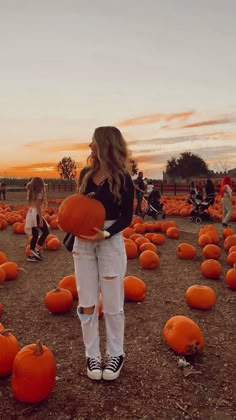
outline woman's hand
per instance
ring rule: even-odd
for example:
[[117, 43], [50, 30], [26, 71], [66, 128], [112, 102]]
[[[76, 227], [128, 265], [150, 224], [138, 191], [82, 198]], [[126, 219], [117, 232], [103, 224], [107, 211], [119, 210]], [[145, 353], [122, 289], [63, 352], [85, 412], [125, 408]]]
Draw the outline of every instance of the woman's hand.
[[80, 235], [79, 238], [80, 238], [87, 241], [92, 241], [92, 242], [96, 241], [100, 241], [105, 239], [104, 236], [104, 235], [103, 231], [97, 228], [92, 228], [97, 232], [92, 236]]

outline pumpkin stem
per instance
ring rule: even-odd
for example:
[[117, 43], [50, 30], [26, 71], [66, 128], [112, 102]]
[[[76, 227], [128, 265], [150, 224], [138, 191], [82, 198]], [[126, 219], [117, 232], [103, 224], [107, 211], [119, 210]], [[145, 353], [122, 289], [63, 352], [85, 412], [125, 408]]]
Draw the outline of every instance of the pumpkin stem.
[[59, 287], [58, 287], [53, 291], [57, 293], [60, 292], [61, 292], [61, 288]]
[[18, 267], [18, 271], [22, 271], [26, 273], [28, 272], [22, 267]]
[[40, 340], [37, 340], [36, 343], [35, 352], [34, 350], [34, 355], [39, 356], [43, 354], [44, 353], [42, 344]]
[[2, 329], [4, 330], [0, 331], [0, 334], [4, 336], [9, 334], [13, 331], [10, 329]]

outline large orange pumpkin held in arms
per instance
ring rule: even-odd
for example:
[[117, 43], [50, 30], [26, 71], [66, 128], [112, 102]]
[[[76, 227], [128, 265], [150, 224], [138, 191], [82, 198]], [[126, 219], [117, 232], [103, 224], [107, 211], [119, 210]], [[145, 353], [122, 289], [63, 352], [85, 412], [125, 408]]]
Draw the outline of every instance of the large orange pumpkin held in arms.
[[191, 319], [185, 316], [180, 315], [176, 315], [169, 319], [164, 326], [163, 331], [163, 337], [167, 344], [175, 351], [180, 354], [187, 355], [193, 355], [203, 348], [204, 344], [204, 341], [202, 333], [198, 325]]
[[64, 200], [59, 207], [58, 212], [58, 224], [61, 229], [65, 232], [69, 232], [79, 237], [81, 235], [91, 236], [95, 234], [94, 228], [102, 229], [104, 223], [106, 214], [104, 206], [96, 199], [89, 198], [82, 194], [75, 194], [68, 197]]

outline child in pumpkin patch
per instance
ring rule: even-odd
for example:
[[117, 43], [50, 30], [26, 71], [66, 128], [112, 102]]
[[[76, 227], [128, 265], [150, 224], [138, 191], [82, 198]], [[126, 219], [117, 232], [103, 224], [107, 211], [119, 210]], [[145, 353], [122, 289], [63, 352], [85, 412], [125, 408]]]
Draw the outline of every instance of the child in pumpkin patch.
[[34, 177], [26, 186], [27, 195], [27, 199], [29, 206], [28, 211], [26, 216], [25, 227], [25, 231], [28, 236], [32, 236], [30, 243], [30, 254], [27, 259], [27, 260], [31, 262], [42, 261], [42, 256], [40, 251], [49, 233], [48, 225], [45, 219], [43, 218], [42, 213], [43, 208], [47, 206], [47, 198], [45, 186], [43, 179], [39, 177]]
[[[79, 298], [78, 314], [81, 324], [87, 360], [87, 374], [90, 379], [97, 380], [114, 380], [119, 376], [124, 360], [124, 351], [123, 347], [124, 341], [124, 292], [123, 279], [126, 273], [127, 259], [122, 232], [132, 221], [134, 195], [134, 186], [128, 170], [129, 156], [126, 143], [120, 131], [115, 127], [100, 127], [95, 130], [91, 144], [91, 154], [88, 160], [90, 165], [81, 171], [78, 186], [79, 193], [86, 194], [96, 193], [96, 197], [104, 206], [106, 213], [106, 219], [103, 230], [95, 229], [94, 236], [82, 236], [75, 239], [73, 250], [74, 265]], [[100, 291], [101, 292], [106, 331], [107, 361], [102, 369], [102, 364], [99, 341], [98, 304]]]
[[227, 176], [222, 179], [220, 187], [220, 191], [222, 208], [222, 226], [225, 227], [229, 227], [228, 223], [231, 217], [232, 213], [232, 182], [230, 177]]

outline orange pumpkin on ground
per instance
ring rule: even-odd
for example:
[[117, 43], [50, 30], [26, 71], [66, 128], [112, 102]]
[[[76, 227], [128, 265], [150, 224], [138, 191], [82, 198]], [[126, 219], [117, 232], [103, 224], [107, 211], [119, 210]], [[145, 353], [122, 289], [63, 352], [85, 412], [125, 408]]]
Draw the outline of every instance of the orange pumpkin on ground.
[[208, 244], [209, 244], [213, 243], [211, 242], [211, 238], [206, 234], [201, 234], [198, 238], [198, 245], [202, 247], [204, 247]]
[[91, 236], [95, 234], [94, 227], [101, 229], [103, 227], [106, 213], [103, 205], [99, 201], [95, 199], [89, 198], [82, 194], [73, 194], [62, 201], [59, 207], [58, 212], [58, 224], [61, 229], [66, 232], [69, 232], [77, 236], [84, 235]]
[[160, 259], [156, 252], [150, 250], [146, 250], [142, 252], [139, 257], [139, 262], [142, 268], [149, 269], [153, 269], [159, 266], [160, 264]]
[[65, 276], [59, 281], [58, 286], [59, 288], [66, 289], [70, 291], [74, 299], [77, 299], [78, 297], [78, 293], [77, 288], [76, 279], [75, 275], [72, 274], [70, 275]]
[[156, 252], [157, 254], [157, 246], [155, 244], [151, 243], [142, 243], [144, 244], [140, 245], [139, 250], [141, 253], [146, 250], [150, 250]]
[[162, 229], [162, 223], [164, 222], [160, 221], [156, 221], [154, 224], [156, 233], [157, 232], [161, 232], [162, 231], [161, 227]]
[[219, 243], [219, 238], [218, 234], [216, 230], [209, 230], [207, 233], [207, 237], [208, 235], [211, 241], [210, 243], [215, 244]]
[[144, 235], [145, 239], [146, 237], [150, 242], [154, 234], [153, 232], [147, 232], [149, 233], [145, 233]]
[[155, 234], [153, 235], [151, 240], [154, 244], [161, 245], [165, 242], [165, 236], [162, 234], [156, 233], [158, 234]]
[[221, 252], [221, 250], [219, 246], [214, 244], [209, 244], [205, 246], [202, 251], [205, 258], [210, 259], [216, 259], [220, 258]]
[[230, 269], [226, 272], [225, 280], [227, 285], [232, 289], [236, 289], [236, 265], [234, 265], [234, 267]]
[[203, 348], [204, 344], [204, 339], [201, 330], [197, 324], [191, 319], [185, 316], [180, 315], [176, 315], [169, 319], [164, 326], [163, 331], [163, 337], [167, 344], [175, 351], [180, 354], [187, 355], [192, 355], [196, 353]]
[[53, 313], [63, 313], [67, 312], [72, 308], [73, 302], [73, 298], [72, 294], [69, 290], [61, 288], [57, 288], [55, 289], [50, 291], [46, 294], [45, 299], [45, 304], [48, 310]]
[[178, 228], [176, 227], [169, 227], [166, 232], [167, 237], [171, 239], [178, 239], [180, 235], [180, 232]]
[[220, 276], [222, 272], [222, 267], [219, 261], [212, 259], [206, 259], [201, 265], [200, 269], [204, 277], [208, 279], [218, 279]]
[[217, 232], [217, 230], [215, 226], [211, 224], [200, 228], [198, 233], [198, 237], [199, 236], [203, 234], [205, 234], [211, 231], [215, 232], [216, 234]]
[[59, 238], [55, 237], [57, 238], [53, 238], [48, 241], [46, 245], [46, 248], [49, 250], [57, 250], [59, 249], [61, 244], [60, 245], [60, 241]]
[[1, 284], [5, 281], [6, 277], [6, 273], [3, 268], [2, 269], [0, 265], [0, 284]]
[[30, 249], [30, 245], [28, 244], [25, 249], [25, 255], [28, 257], [30, 254], [31, 250]]
[[45, 241], [45, 245], [47, 245], [48, 242], [52, 239], [57, 238], [57, 236], [53, 234], [49, 234], [46, 239]]
[[130, 227], [132, 227], [133, 228], [136, 223], [143, 223], [143, 219], [139, 216], [135, 216], [132, 221], [130, 225]]
[[146, 238], [143, 236], [141, 237], [136, 239], [135, 242], [135, 243], [138, 247], [139, 248], [142, 244], [146, 243], [150, 243], [150, 241]]
[[230, 248], [228, 251], [230, 253], [236, 251], [236, 245], [235, 245], [231, 247]]
[[0, 267], [4, 270], [6, 274], [6, 278], [5, 279], [6, 281], [10, 281], [16, 279], [18, 276], [19, 272], [19, 268], [17, 264], [18, 263], [8, 261], [0, 265]]
[[189, 260], [193, 259], [196, 255], [197, 253], [196, 249], [193, 245], [186, 243], [180, 243], [177, 248], [176, 252], [178, 257], [181, 259]]
[[146, 231], [151, 233], [155, 232], [155, 224], [151, 222], [146, 222], [144, 223], [145, 229]]
[[146, 285], [144, 281], [137, 277], [133, 276], [126, 276], [123, 281], [124, 281], [124, 291], [125, 299], [136, 302], [140, 302], [144, 300], [146, 295]]
[[187, 303], [191, 308], [202, 309], [209, 309], [214, 305], [216, 301], [216, 297], [215, 293], [212, 288], [209, 287], [205, 285], [193, 285], [188, 288], [185, 294], [185, 298]]
[[2, 377], [10, 374], [12, 371], [13, 364], [15, 357], [19, 350], [19, 346], [17, 338], [13, 335], [9, 329], [4, 329], [4, 328], [1, 323], [0, 334], [0, 377]]
[[236, 265], [236, 251], [232, 251], [234, 252], [230, 252], [227, 256], [227, 262], [230, 266], [234, 266], [235, 263]]
[[36, 344], [31, 344], [24, 347], [19, 351], [15, 358], [13, 365], [11, 386], [13, 395], [19, 401], [27, 403], [37, 403], [47, 398], [50, 394], [54, 387], [56, 375], [56, 362], [53, 354], [50, 349], [45, 346], [38, 340]]
[[236, 234], [228, 236], [227, 236], [225, 240], [224, 241], [224, 248], [227, 252], [231, 247], [236, 245]]
[[145, 225], [142, 223], [135, 223], [133, 227], [136, 233], [140, 233], [141, 234], [145, 232], [146, 230]]
[[167, 232], [168, 228], [172, 227], [176, 227], [176, 223], [173, 221], [164, 221], [166, 222], [162, 222], [161, 229], [162, 232], [165, 233]]
[[223, 237], [225, 239], [227, 237], [235, 234], [234, 230], [231, 228], [230, 227], [223, 229], [223, 233], [222, 231]]
[[131, 235], [135, 233], [135, 230], [133, 228], [129, 227], [125, 228], [122, 232], [122, 233], [125, 238], [129, 238]]
[[137, 257], [138, 253], [138, 247], [135, 242], [130, 239], [126, 239], [124, 243], [125, 245], [126, 254], [128, 259], [133, 259]]
[[144, 236], [141, 235], [143, 234], [135, 233], [131, 235], [128, 239], [129, 239], [135, 242], [136, 239]]
[[8, 257], [7, 257], [6, 253], [2, 252], [1, 250], [0, 252], [0, 265], [8, 261]]

